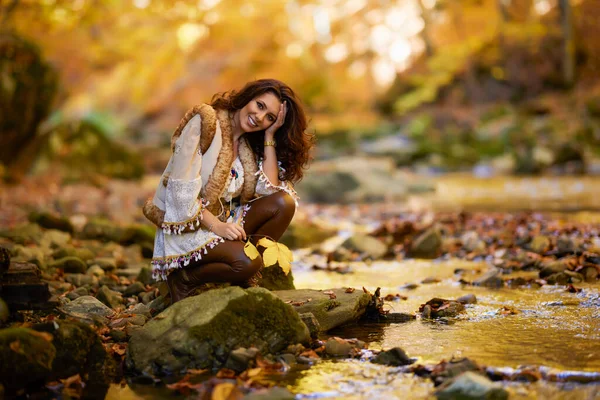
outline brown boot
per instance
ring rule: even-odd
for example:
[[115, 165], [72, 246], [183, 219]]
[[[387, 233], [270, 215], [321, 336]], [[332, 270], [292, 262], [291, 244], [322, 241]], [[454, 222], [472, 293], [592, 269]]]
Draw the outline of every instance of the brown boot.
[[188, 297], [193, 294], [195, 289], [194, 285], [190, 284], [188, 276], [184, 269], [177, 269], [169, 274], [167, 278], [167, 282], [169, 290], [171, 297], [171, 304], [173, 304]]

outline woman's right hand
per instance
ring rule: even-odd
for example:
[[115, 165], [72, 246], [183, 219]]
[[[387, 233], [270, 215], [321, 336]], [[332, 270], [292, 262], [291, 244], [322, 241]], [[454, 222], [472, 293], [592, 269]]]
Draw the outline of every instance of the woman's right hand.
[[233, 223], [225, 223], [219, 221], [216, 226], [211, 230], [219, 236], [225, 239], [232, 240], [246, 240], [246, 234], [244, 230], [240, 225]]

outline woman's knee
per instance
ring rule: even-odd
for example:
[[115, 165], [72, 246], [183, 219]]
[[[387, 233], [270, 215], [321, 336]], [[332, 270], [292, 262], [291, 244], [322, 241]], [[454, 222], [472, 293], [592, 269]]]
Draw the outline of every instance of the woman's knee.
[[236, 281], [244, 281], [250, 278], [256, 274], [261, 268], [263, 264], [262, 257], [258, 256], [253, 260], [248, 257], [244, 253], [244, 256], [237, 259], [231, 266], [232, 271], [236, 274]]
[[273, 204], [276, 209], [283, 214], [288, 216], [293, 217], [296, 209], [296, 203], [292, 196], [285, 192], [280, 191], [271, 195]]

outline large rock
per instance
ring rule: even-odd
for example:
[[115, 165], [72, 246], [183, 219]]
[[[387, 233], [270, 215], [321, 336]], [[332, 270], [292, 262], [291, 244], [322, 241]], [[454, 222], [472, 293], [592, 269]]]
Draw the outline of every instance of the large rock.
[[56, 350], [52, 342], [52, 336], [43, 334], [27, 328], [9, 328], [0, 331], [0, 382], [9, 394], [21, 389], [42, 384], [51, 376], [52, 364], [56, 355]]
[[[278, 291], [272, 292], [287, 303], [290, 303], [299, 314], [312, 313], [317, 320], [322, 331], [327, 331], [333, 328], [358, 319], [364, 314], [370, 299], [370, 296], [362, 291], [357, 290], [352, 293], [346, 293], [344, 288], [324, 290], [307, 289]], [[324, 293], [330, 291], [334, 294], [330, 294]]]
[[463, 399], [466, 400], [503, 400], [508, 399], [508, 392], [504, 389], [498, 383], [494, 383], [487, 378], [477, 373], [468, 371], [464, 373], [441, 387], [435, 393], [437, 398], [443, 400]]
[[99, 300], [92, 296], [81, 296], [75, 300], [61, 307], [62, 311], [68, 314], [72, 313], [83, 314], [89, 314], [94, 316], [103, 317], [107, 317], [111, 316], [116, 312], [104, 304]]
[[59, 216], [51, 213], [45, 212], [37, 212], [33, 211], [28, 217], [29, 221], [33, 223], [36, 223], [42, 227], [48, 229], [52, 229], [70, 233], [72, 234], [74, 232], [74, 228], [72, 224], [68, 218]]
[[257, 281], [259, 286], [267, 289], [272, 291], [279, 290], [286, 290], [295, 289], [293, 275], [291, 269], [286, 275], [278, 264], [272, 266], [263, 268], [261, 272], [262, 277]]
[[187, 298], [171, 306], [133, 334], [128, 346], [127, 365], [130, 369], [143, 373], [161, 374], [180, 373], [189, 368], [219, 368], [225, 363], [231, 351], [239, 347], [257, 347], [263, 354], [279, 352], [291, 344], [309, 342], [309, 331], [292, 307], [284, 303], [269, 291], [262, 288], [252, 288], [245, 290], [238, 287], [228, 287], [209, 291], [196, 296]]
[[373, 259], [379, 259], [384, 256], [387, 251], [387, 246], [379, 240], [374, 237], [357, 233], [346, 240], [341, 246], [346, 249], [360, 253], [363, 257], [367, 257]]

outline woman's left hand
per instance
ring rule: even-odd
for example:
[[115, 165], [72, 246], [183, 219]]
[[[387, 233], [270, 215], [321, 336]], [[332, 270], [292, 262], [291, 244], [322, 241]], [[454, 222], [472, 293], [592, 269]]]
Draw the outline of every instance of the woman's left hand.
[[269, 140], [273, 139], [274, 136], [277, 130], [283, 125], [287, 111], [287, 102], [285, 101], [281, 104], [280, 109], [276, 120], [265, 132], [265, 139]]

